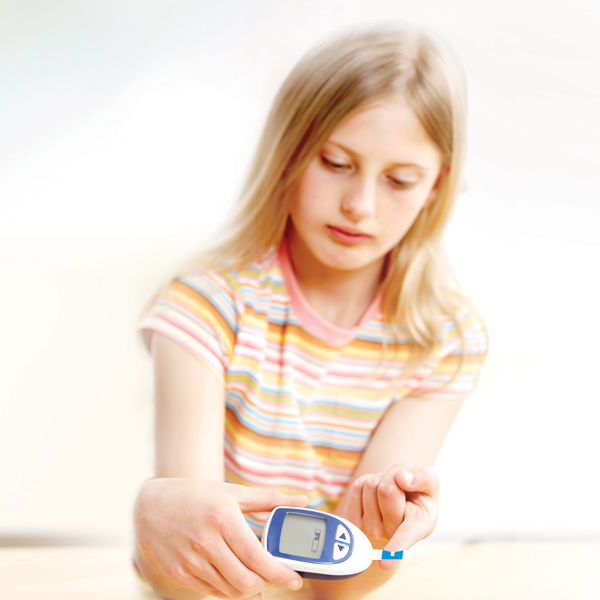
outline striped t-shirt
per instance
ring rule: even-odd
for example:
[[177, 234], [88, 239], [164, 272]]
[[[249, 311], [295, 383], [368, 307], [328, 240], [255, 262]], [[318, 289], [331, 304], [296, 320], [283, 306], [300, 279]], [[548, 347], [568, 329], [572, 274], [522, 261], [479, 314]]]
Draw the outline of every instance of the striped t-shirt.
[[[328, 323], [309, 306], [298, 287], [285, 243], [245, 270], [193, 273], [175, 280], [140, 325], [147, 345], [154, 330], [183, 346], [224, 382], [226, 420], [225, 433], [225, 473], [227, 482], [309, 496], [309, 507], [328, 511], [335, 508], [377, 424], [391, 404], [411, 394], [425, 394], [445, 399], [463, 398], [473, 390], [486, 349], [485, 331], [477, 315], [465, 309], [460, 322], [467, 340], [464, 348], [452, 319], [439, 315], [439, 348], [423, 366], [406, 379], [399, 378], [416, 349], [405, 336], [392, 336], [384, 323], [378, 295], [355, 328], [345, 330]], [[265, 523], [261, 514], [246, 517], [257, 535]]]

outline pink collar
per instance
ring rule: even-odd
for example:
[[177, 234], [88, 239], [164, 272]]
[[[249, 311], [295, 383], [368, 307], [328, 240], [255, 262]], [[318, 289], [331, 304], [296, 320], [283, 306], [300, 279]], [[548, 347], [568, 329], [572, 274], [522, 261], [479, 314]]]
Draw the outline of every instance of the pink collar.
[[290, 295], [293, 308], [303, 328], [312, 335], [335, 346], [341, 346], [349, 343], [366, 324], [377, 315], [381, 313], [382, 307], [382, 295], [380, 291], [364, 313], [358, 325], [350, 329], [341, 328], [334, 325], [319, 315], [308, 303], [300, 291], [295, 275], [289, 252], [286, 238], [284, 237], [278, 249], [277, 254], [284, 282]]

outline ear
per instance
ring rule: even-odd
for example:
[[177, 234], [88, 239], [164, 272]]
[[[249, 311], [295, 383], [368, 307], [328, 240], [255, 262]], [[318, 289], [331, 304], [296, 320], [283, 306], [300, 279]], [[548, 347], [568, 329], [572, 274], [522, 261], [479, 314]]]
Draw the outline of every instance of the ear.
[[423, 208], [429, 207], [431, 203], [435, 200], [438, 194], [440, 188], [442, 184], [448, 175], [450, 171], [449, 165], [443, 165], [440, 170], [438, 177], [432, 188], [424, 205]]

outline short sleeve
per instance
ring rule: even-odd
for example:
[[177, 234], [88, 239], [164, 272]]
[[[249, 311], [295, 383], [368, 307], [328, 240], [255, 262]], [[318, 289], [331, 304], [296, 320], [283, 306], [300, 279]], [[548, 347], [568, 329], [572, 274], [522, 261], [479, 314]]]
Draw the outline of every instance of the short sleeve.
[[487, 332], [481, 319], [473, 308], [465, 308], [458, 316], [458, 323], [448, 317], [441, 317], [438, 326], [438, 336], [439, 342], [436, 350], [423, 366], [404, 382], [402, 391], [397, 398], [409, 395], [440, 399], [463, 399], [475, 390], [488, 348]]
[[235, 287], [232, 277], [222, 274], [210, 272], [198, 273], [175, 279], [158, 299], [150, 311], [142, 320], [139, 327], [145, 345], [149, 350], [153, 332], [158, 332], [180, 345], [196, 357], [218, 377], [223, 380], [232, 356], [238, 329], [240, 304], [234, 291]]

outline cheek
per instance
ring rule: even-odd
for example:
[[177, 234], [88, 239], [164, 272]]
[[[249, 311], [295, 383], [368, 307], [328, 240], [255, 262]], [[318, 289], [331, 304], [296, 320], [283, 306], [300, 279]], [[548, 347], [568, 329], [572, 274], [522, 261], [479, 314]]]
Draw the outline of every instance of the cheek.
[[295, 227], [299, 232], [314, 227], [318, 219], [318, 201], [315, 201], [315, 196], [310, 193], [310, 188], [302, 187], [295, 195], [290, 208], [290, 217]]
[[301, 221], [305, 223], [317, 223], [320, 219], [324, 217], [327, 201], [332, 197], [332, 191], [327, 184], [327, 181], [315, 166], [311, 164], [300, 180], [299, 184], [291, 204], [290, 215], [294, 221]]
[[331, 184], [327, 175], [313, 159], [300, 180], [299, 191], [299, 195], [306, 199], [320, 198], [321, 202], [331, 194]]
[[405, 235], [418, 216], [425, 202], [421, 194], [410, 197], [411, 196], [407, 196], [394, 202], [387, 203], [380, 215], [380, 221], [385, 229], [386, 239], [394, 239], [398, 241]]

